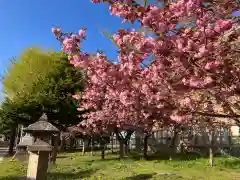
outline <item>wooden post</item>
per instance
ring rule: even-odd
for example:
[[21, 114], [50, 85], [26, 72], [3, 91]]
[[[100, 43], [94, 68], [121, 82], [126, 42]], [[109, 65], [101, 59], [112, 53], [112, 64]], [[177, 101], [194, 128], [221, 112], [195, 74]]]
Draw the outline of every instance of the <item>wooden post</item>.
[[214, 165], [214, 161], [213, 160], [214, 156], [213, 149], [213, 134], [214, 134], [213, 130], [210, 130], [209, 135], [209, 163], [210, 167], [213, 167]]

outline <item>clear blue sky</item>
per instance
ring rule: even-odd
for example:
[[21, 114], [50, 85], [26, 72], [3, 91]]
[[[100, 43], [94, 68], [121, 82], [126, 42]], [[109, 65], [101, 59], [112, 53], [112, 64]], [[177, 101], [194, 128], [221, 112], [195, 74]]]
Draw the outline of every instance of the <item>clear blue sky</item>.
[[[109, 15], [107, 4], [99, 4], [95, 5], [90, 2], [90, 0], [73, 0], [69, 1], [63, 0], [0, 0], [0, 22], [1, 26], [0, 31], [1, 38], [0, 45], [0, 75], [3, 75], [6, 70], [10, 58], [14, 56], [18, 56], [24, 48], [34, 46], [39, 46], [43, 48], [52, 48], [58, 51], [60, 50], [60, 46], [51, 33], [51, 27], [56, 26], [60, 26], [65, 31], [78, 31], [83, 26], [87, 27], [88, 40], [84, 42], [84, 50], [93, 52], [98, 49], [102, 49], [112, 59], [114, 59], [116, 55], [116, 50], [109, 39], [101, 35], [101, 29], [105, 29], [105, 28], [111, 32], [115, 32], [119, 27], [123, 27], [120, 19]], [[2, 90], [0, 82], [0, 91]], [[0, 101], [2, 95], [0, 92]], [[130, 25], [124, 25], [125, 27]]]

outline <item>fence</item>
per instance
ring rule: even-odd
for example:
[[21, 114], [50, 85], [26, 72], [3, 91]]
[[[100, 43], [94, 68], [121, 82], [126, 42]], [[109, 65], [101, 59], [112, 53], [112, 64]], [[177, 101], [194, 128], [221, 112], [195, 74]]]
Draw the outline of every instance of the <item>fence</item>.
[[[201, 154], [205, 154], [208, 153], [209, 143], [208, 139], [208, 135], [206, 132], [202, 133], [194, 133], [186, 131], [180, 134], [177, 138], [176, 145], [180, 151], [192, 151], [197, 152]], [[215, 153], [220, 153], [225, 152], [232, 155], [236, 156], [240, 155], [240, 136], [230, 136], [226, 133], [222, 132], [216, 132], [214, 138], [214, 142], [213, 144]], [[152, 136], [148, 140], [148, 150], [151, 152], [172, 152], [172, 148], [170, 146], [173, 142], [173, 131], [169, 130], [170, 129], [160, 130], [154, 132]], [[136, 134], [134, 133], [131, 137], [129, 141], [128, 148], [134, 151], [142, 151], [144, 143], [144, 134]], [[66, 149], [82, 149], [84, 143], [82, 139], [77, 138], [73, 139], [69, 139], [65, 141], [65, 145]], [[119, 149], [119, 142], [115, 136], [111, 136], [110, 141], [107, 145], [107, 149], [108, 149], [112, 152], [117, 152]], [[99, 141], [93, 141], [93, 143], [90, 143], [90, 149], [99, 149], [100, 147]], [[24, 140], [25, 136], [21, 139]], [[27, 135], [26, 138], [30, 138]], [[27, 142], [25, 139], [25, 143]]]
[[[177, 146], [184, 150], [198, 152], [203, 154], [208, 152], [209, 143], [207, 135], [201, 134], [190, 135], [187, 132], [187, 135], [182, 135], [178, 137]], [[223, 133], [215, 133], [213, 144], [214, 150], [215, 148], [215, 153], [220, 153], [223, 151], [229, 153], [233, 155], [240, 155], [240, 136], [229, 136]], [[168, 133], [164, 133], [163, 131], [156, 131], [150, 138], [149, 136], [148, 143], [149, 151], [154, 152], [169, 151], [170, 147], [172, 143], [173, 134], [172, 132]], [[143, 147], [143, 142], [144, 136], [140, 134], [133, 134], [129, 141], [129, 150], [141, 150]], [[119, 143], [116, 136], [110, 136], [110, 143], [107, 144], [107, 148], [114, 152], [119, 151]], [[83, 140], [76, 138], [74, 141], [74, 147], [77, 149], [81, 149], [83, 146]], [[89, 145], [94, 149], [100, 148], [100, 144], [98, 142], [94, 142], [94, 143]], [[70, 141], [66, 142], [69, 146]]]

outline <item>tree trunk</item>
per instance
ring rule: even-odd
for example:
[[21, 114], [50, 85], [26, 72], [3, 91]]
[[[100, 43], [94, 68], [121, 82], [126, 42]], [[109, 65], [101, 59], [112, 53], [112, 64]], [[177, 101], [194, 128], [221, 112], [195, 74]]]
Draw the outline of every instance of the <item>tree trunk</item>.
[[105, 158], [105, 147], [103, 147], [103, 149], [101, 151], [101, 159], [104, 160]]
[[59, 142], [60, 138], [60, 134], [56, 134], [58, 135], [52, 137], [53, 143], [53, 148], [50, 159], [50, 163], [55, 164], [56, 162], [57, 155]]
[[94, 141], [93, 137], [91, 137], [89, 143], [90, 145], [91, 143], [91, 155], [93, 155], [94, 145]]
[[209, 146], [210, 144], [209, 149], [209, 163], [210, 167], [213, 167], [214, 166], [214, 162], [213, 158], [214, 160], [213, 146], [213, 131], [211, 131], [209, 135]]
[[17, 131], [16, 133], [16, 128], [15, 125], [12, 129], [11, 136], [10, 137], [9, 146], [8, 153], [10, 156], [14, 154], [14, 149], [16, 137]]
[[91, 142], [91, 138], [86, 137], [82, 139], [83, 143], [82, 151], [82, 155], [85, 155], [85, 152], [89, 150], [90, 141], [89, 143], [90, 140]]
[[[128, 131], [126, 137], [123, 137], [119, 131], [118, 130], [117, 128], [115, 131], [117, 139], [118, 139], [120, 147], [119, 153], [120, 159], [124, 157], [124, 151], [126, 152], [126, 148], [128, 148], [128, 146], [126, 146], [126, 145], [131, 137], [131, 136], [133, 132], [134, 131]], [[124, 150], [124, 145], [125, 145], [125, 149]], [[128, 149], [127, 150], [128, 152]]]
[[136, 140], [135, 146], [135, 150], [140, 153], [141, 151], [141, 136], [140, 138], [139, 134], [135, 134], [135, 142]]
[[119, 152], [119, 157], [121, 160], [124, 156], [124, 140], [120, 140], [119, 143], [120, 147]]
[[113, 155], [114, 153], [114, 149], [113, 151], [114, 145], [113, 147], [114, 143], [114, 136], [112, 134], [111, 139], [111, 149]]
[[148, 152], [148, 141], [149, 135], [145, 135], [144, 138], [144, 142], [143, 155], [144, 159], [147, 159], [148, 157], [147, 150]]
[[129, 151], [129, 142], [130, 141], [126, 140], [125, 139], [124, 144], [125, 151], [124, 151], [126, 155]]
[[72, 137], [70, 137], [70, 150], [73, 150], [74, 149], [75, 139]]
[[105, 146], [106, 144], [104, 140], [102, 139], [100, 140], [101, 152], [101, 159], [104, 160], [105, 158]]
[[85, 143], [83, 138], [82, 143], [83, 141], [82, 150], [82, 155], [85, 155]]
[[66, 140], [64, 136], [62, 136], [60, 137], [61, 141], [60, 139], [61, 143], [61, 150], [66, 150]]
[[21, 136], [22, 126], [18, 125], [17, 132], [17, 136], [16, 145], [18, 145], [20, 141]]
[[178, 148], [179, 142], [179, 138], [180, 126], [178, 125], [174, 127], [174, 134], [172, 140], [171, 145], [170, 145], [172, 149], [172, 153], [176, 153]]

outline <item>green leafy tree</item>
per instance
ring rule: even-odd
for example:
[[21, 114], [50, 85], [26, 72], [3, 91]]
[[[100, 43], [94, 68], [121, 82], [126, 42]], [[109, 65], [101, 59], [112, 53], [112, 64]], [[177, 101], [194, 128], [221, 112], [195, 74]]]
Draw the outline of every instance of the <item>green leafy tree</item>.
[[[77, 105], [75, 101], [72, 98], [72, 93], [78, 91], [82, 91], [84, 87], [84, 70], [76, 68], [69, 63], [66, 54], [55, 52], [44, 52], [39, 48], [35, 48], [37, 47], [24, 50], [21, 56], [17, 59], [12, 60], [12, 64], [3, 79], [3, 88], [9, 100], [7, 104], [14, 106], [11, 111], [12, 116], [18, 117], [19, 115], [31, 117], [29, 118], [23, 118], [22, 121], [29, 123], [37, 120], [43, 112], [47, 113], [50, 121], [54, 124], [61, 128], [74, 124], [78, 121], [78, 113], [76, 109]], [[15, 122], [19, 120], [15, 120]]]

